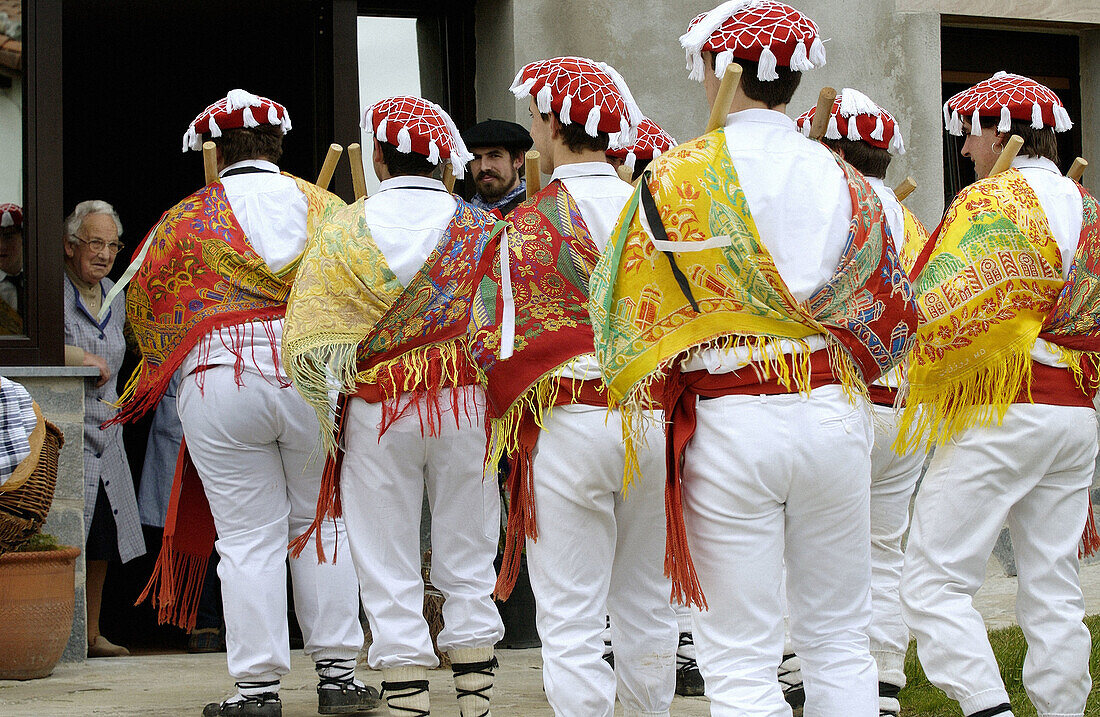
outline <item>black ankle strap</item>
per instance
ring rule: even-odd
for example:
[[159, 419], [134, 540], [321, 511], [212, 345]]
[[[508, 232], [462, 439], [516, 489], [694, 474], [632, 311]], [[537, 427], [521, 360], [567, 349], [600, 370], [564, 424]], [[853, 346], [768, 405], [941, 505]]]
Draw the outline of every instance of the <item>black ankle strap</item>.
[[[355, 670], [355, 661], [351, 659], [320, 659], [315, 662], [315, 668], [319, 678], [318, 687], [345, 687], [353, 682]], [[342, 672], [333, 676], [322, 675], [322, 670], [342, 670]]]
[[879, 681], [879, 689], [878, 693], [880, 697], [897, 698], [900, 692], [901, 688], [896, 685]]
[[489, 660], [478, 662], [452, 663], [451, 669], [455, 676], [463, 676], [469, 674], [480, 674], [488, 676], [493, 676], [493, 671], [499, 664], [495, 656]]
[[[391, 681], [392, 682], [383, 681], [380, 697], [385, 697], [388, 691], [394, 698], [413, 697], [428, 692], [429, 682], [425, 680]], [[430, 712], [416, 708], [390, 704], [387, 698], [387, 706], [392, 711], [404, 712], [414, 717], [429, 717]], [[402, 694], [392, 694], [398, 692]]]
[[[266, 691], [260, 693], [246, 694], [241, 693], [240, 690], [244, 689], [253, 690], [273, 687], [277, 688], [280, 684], [280, 680], [274, 680], [270, 681], [243, 681], [235, 683], [241, 700], [234, 700], [234, 703], [245, 703], [259, 705], [280, 701], [278, 690]], [[222, 703], [224, 706], [228, 700]]]
[[[679, 672], [693, 671], [698, 669], [696, 658], [686, 657], [681, 655], [678, 649], [676, 655], [676, 671]], [[678, 648], [686, 646], [694, 646], [693, 638], [691, 632], [681, 632], [679, 635]]]
[[[452, 663], [453, 677], [458, 677], [473, 674], [478, 674], [492, 678], [494, 674], [494, 670], [498, 665], [498, 661], [495, 656], [489, 660], [480, 662]], [[493, 685], [491, 679], [489, 684], [481, 688], [472, 690], [459, 687], [456, 681], [455, 688], [459, 701], [464, 697], [477, 697], [489, 703], [490, 697], [485, 692], [492, 689]], [[479, 717], [485, 717], [490, 713], [487, 708]]]
[[1002, 704], [973, 713], [967, 717], [992, 717], [1001, 714], [1011, 712], [1011, 705], [1008, 703], [1002, 703]]
[[237, 681], [235, 684], [238, 689], [260, 689], [269, 687], [280, 686], [280, 680], [276, 679], [277, 680], [263, 681]]

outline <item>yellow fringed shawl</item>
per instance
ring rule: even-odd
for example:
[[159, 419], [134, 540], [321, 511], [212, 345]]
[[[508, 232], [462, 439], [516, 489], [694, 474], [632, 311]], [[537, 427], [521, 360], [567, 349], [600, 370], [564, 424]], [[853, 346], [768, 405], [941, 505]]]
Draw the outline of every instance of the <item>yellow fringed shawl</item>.
[[898, 450], [912, 450], [925, 438], [927, 445], [942, 444], [970, 427], [999, 423], [1022, 387], [1030, 384], [1032, 348], [1063, 286], [1061, 254], [1037, 197], [1018, 170], [1010, 170], [966, 187], [951, 205], [935, 238], [934, 247], [915, 284], [923, 320], [910, 360], [908, 391], [899, 429]]

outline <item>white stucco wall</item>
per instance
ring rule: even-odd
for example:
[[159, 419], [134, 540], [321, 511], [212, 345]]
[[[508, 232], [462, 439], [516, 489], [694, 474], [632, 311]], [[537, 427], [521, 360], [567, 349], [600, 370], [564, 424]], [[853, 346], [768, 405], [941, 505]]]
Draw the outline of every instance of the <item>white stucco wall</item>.
[[[700, 134], [709, 113], [701, 86], [687, 79], [684, 56], [677, 39], [694, 16], [711, 8], [714, 0], [674, 0], [664, 3], [606, 0], [487, 0], [478, 5], [478, 117], [510, 117], [525, 125], [528, 111], [507, 92], [507, 87], [521, 64], [544, 57], [571, 54], [609, 62], [622, 73], [643, 110], [681, 142]], [[892, 4], [874, 0], [806, 0], [798, 6], [818, 23], [827, 42], [828, 63], [824, 69], [808, 72], [788, 111], [794, 117], [815, 103], [818, 92], [823, 85], [860, 88], [898, 116], [911, 154], [897, 160], [887, 176], [892, 184], [911, 174], [922, 188], [906, 203], [925, 220], [935, 225], [942, 211], [942, 176], [939, 119], [939, 16], [933, 13], [895, 14]]]
[[[518, 68], [528, 61], [560, 55], [579, 55], [609, 62], [623, 74], [643, 110], [681, 142], [698, 134], [706, 123], [707, 109], [701, 86], [688, 80], [678, 39], [692, 17], [713, 7], [718, 0], [669, 0], [663, 3], [644, 3], [639, 0], [482, 0], [477, 6], [477, 92], [479, 120], [492, 116], [528, 124], [527, 109], [506, 91]], [[886, 179], [891, 186], [912, 175], [919, 188], [905, 203], [930, 227], [937, 225], [943, 211], [943, 191], [940, 38], [940, 13], [927, 10], [928, 4], [903, 0], [799, 0], [795, 5], [818, 23], [826, 42], [828, 62], [824, 68], [807, 72], [788, 112], [793, 118], [814, 104], [821, 86], [855, 87], [894, 113], [900, 123], [908, 152], [894, 161]], [[1095, 158], [1085, 182], [1094, 192], [1100, 189], [1100, 85], [1100, 32], [1100, 28], [1082, 32], [1082, 89], [1085, 156]], [[1024, 5], [1018, 16], [1030, 18], [1034, 0], [1016, 0]], [[1012, 1], [1002, 5], [1004, 12], [1016, 17]]]

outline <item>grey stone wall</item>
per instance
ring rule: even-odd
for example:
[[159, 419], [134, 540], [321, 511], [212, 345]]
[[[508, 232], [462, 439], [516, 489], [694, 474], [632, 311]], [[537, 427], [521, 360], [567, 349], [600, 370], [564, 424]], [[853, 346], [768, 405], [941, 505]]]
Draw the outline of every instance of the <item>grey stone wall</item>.
[[[700, 135], [709, 113], [701, 84], [689, 80], [678, 38], [692, 18], [717, 4], [716, 0], [676, 0], [666, 3], [617, 2], [606, 0], [484, 0], [477, 6], [478, 118], [499, 117], [528, 125], [527, 106], [514, 99], [507, 89], [519, 67], [529, 61], [560, 55], [579, 55], [608, 62], [623, 74], [642, 110], [681, 142]], [[896, 13], [893, 4], [874, 0], [803, 0], [797, 6], [818, 22], [826, 39], [828, 62], [824, 68], [807, 73], [787, 112], [793, 118], [815, 104], [821, 86], [853, 87], [864, 91], [898, 117], [909, 152], [892, 163], [887, 179], [892, 186], [911, 174], [920, 188], [906, 203], [925, 222], [935, 227], [943, 210], [938, 13]]]
[[[636, 0], [483, 0], [477, 4], [477, 96], [479, 120], [494, 117], [528, 124], [527, 104], [517, 102], [507, 90], [517, 70], [528, 61], [562, 55], [579, 55], [608, 62], [621, 71], [643, 111], [681, 142], [699, 135], [709, 114], [701, 85], [688, 80], [678, 38], [693, 17], [716, 6], [719, 0], [673, 0], [663, 3], [646, 3]], [[897, 116], [909, 152], [893, 161], [886, 182], [892, 186], [911, 175], [919, 187], [905, 204], [932, 229], [943, 214], [943, 190], [940, 38], [941, 14], [934, 11], [896, 11], [897, 3], [878, 0], [798, 0], [795, 5], [817, 22], [826, 41], [827, 66], [807, 72], [787, 112], [792, 118], [814, 105], [821, 86], [850, 87], [863, 91]], [[1100, 93], [1096, 85], [1100, 72], [1100, 28], [1080, 31], [1082, 118], [1085, 158], [1092, 158], [1093, 167], [1085, 174], [1085, 184], [1094, 192], [1100, 191]], [[1011, 1], [998, 4], [1007, 18], [1023, 14]], [[928, 4], [910, 2], [904, 7], [924, 7]]]
[[1089, 31], [1080, 35], [1082, 92], [1081, 90], [1082, 109], [1081, 126], [1083, 130], [1082, 140], [1084, 157], [1091, 162], [1091, 166], [1083, 177], [1083, 184], [1095, 195], [1100, 194], [1100, 88], [1097, 87], [1096, 78], [1100, 78], [1100, 28]]
[[[24, 385], [41, 408], [45, 418], [58, 426], [64, 434], [65, 441], [59, 459], [59, 473], [54, 498], [43, 531], [55, 535], [61, 544], [84, 547], [83, 512], [84, 508], [83, 448], [84, 394], [84, 375], [97, 370], [84, 368], [2, 367], [0, 374]], [[79, 662], [85, 659], [87, 651], [84, 554], [77, 559], [75, 579], [75, 599], [73, 629], [62, 658], [62, 662]]]

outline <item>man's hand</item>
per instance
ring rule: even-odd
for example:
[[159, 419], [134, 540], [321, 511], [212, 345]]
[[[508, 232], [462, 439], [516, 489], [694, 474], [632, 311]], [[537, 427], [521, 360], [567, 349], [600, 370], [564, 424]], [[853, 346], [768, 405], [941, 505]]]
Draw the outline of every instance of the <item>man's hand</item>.
[[110, 378], [110, 372], [105, 359], [98, 355], [88, 351], [84, 351], [83, 366], [95, 366], [99, 371], [99, 379], [95, 386], [98, 388], [106, 384]]

